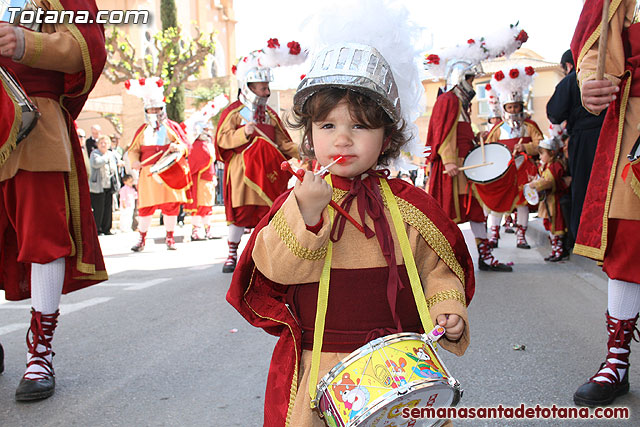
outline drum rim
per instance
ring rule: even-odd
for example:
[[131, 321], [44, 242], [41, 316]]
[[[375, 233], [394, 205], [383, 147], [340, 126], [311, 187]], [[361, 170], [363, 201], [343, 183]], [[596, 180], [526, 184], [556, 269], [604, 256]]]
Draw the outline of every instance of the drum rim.
[[631, 152], [627, 156], [630, 162], [634, 162], [639, 159], [640, 159], [640, 136], [636, 141], [632, 148]]
[[[496, 181], [504, 176], [508, 172], [509, 168], [508, 163], [507, 167], [502, 174], [490, 180], [480, 181], [471, 178], [466, 174], [467, 170], [462, 171], [466, 179], [474, 183], [481, 184], [488, 184]], [[499, 142], [490, 142], [492, 143], [485, 144], [485, 148], [490, 145], [498, 145], [502, 146], [510, 153], [509, 149], [506, 145]], [[473, 151], [482, 147], [479, 145], [470, 150], [467, 154], [467, 156]], [[465, 158], [466, 160], [466, 155]], [[464, 162], [463, 165], [464, 167]], [[513, 160], [513, 156], [512, 157]]]
[[[371, 417], [375, 416], [376, 413], [384, 408], [387, 404], [391, 403], [399, 397], [409, 395], [414, 392], [437, 385], [444, 386], [453, 392], [450, 402], [445, 406], [440, 407], [456, 407], [460, 400], [461, 392], [460, 383], [456, 380], [451, 378], [446, 380], [442, 379], [423, 379], [424, 382], [407, 384], [390, 391], [379, 397], [379, 398], [367, 405], [366, 410], [364, 410], [349, 422], [348, 426], [356, 426]], [[403, 387], [408, 389], [401, 395], [397, 392]]]
[[[540, 201], [540, 197], [537, 191], [534, 188], [533, 190], [536, 194], [536, 198], [537, 200], [534, 204], [533, 202], [528, 200], [526, 196], [526, 192], [527, 192], [526, 188], [523, 188], [523, 194], [528, 204], [529, 203], [531, 205], [537, 205]], [[528, 184], [530, 183], [528, 183], [523, 186], [524, 187], [533, 188]]]
[[[183, 156], [183, 153], [179, 151], [171, 152], [167, 151], [165, 152], [170, 154], [163, 154], [161, 157], [157, 162], [150, 166], [150, 173], [155, 174], [161, 173], [165, 171], [174, 164], [178, 162]], [[177, 156], [174, 161], [168, 164], [161, 167], [156, 168], [157, 163], [159, 163], [166, 157], [173, 155], [172, 153], [176, 153]]]

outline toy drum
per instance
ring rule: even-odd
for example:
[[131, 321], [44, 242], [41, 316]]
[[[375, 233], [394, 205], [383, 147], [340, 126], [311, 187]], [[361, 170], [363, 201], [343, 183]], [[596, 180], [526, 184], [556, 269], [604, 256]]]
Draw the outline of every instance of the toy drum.
[[402, 426], [440, 426], [445, 420], [429, 419], [412, 419], [403, 417], [403, 408], [445, 407], [458, 405], [462, 392], [459, 383], [453, 378], [434, 350], [428, 337], [417, 333], [398, 333], [373, 340], [352, 353], [340, 362], [319, 381], [317, 388], [317, 408], [329, 427]]
[[150, 167], [150, 172], [154, 179], [159, 183], [163, 183], [175, 190], [180, 190], [188, 188], [192, 182], [188, 162], [182, 154], [181, 152], [171, 152], [167, 151], [155, 164]]
[[628, 171], [627, 167], [631, 169], [631, 173], [630, 180], [632, 188], [635, 194], [640, 198], [640, 139], [638, 139], [633, 147], [631, 153], [627, 156], [630, 162], [628, 166], [623, 169], [623, 177], [625, 181], [630, 178], [627, 178]]
[[537, 205], [540, 201], [538, 193], [535, 189], [528, 184], [525, 184], [523, 188], [524, 193], [524, 197], [529, 204], [532, 205]]
[[[498, 143], [485, 144], [485, 162], [492, 164], [462, 171], [468, 179], [474, 183], [474, 189], [484, 205], [494, 212], [507, 212], [512, 210], [518, 191], [516, 183], [517, 171], [510, 151], [505, 145]], [[483, 163], [482, 154], [482, 147], [478, 146], [472, 149], [467, 155], [464, 160], [463, 166], [470, 166]]]

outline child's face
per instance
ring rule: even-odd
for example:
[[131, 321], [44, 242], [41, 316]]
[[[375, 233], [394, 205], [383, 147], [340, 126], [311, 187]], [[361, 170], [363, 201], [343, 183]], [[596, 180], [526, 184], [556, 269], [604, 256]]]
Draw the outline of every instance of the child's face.
[[343, 160], [330, 168], [330, 172], [339, 176], [348, 177], [358, 176], [376, 165], [383, 144], [384, 128], [370, 129], [363, 124], [356, 122], [352, 119], [346, 100], [341, 100], [322, 122], [312, 122], [312, 136], [314, 151], [318, 162], [323, 166], [330, 163], [339, 156], [343, 155]]
[[127, 186], [132, 186], [133, 184], [133, 180], [134, 179], [130, 178], [128, 179], [123, 183]]
[[522, 104], [520, 103], [509, 103], [504, 106], [506, 112], [512, 114], [516, 114], [522, 112], [523, 108]]
[[540, 159], [543, 163], [547, 164], [551, 161], [552, 157], [552, 155], [550, 151], [545, 149], [541, 149], [540, 151], [539, 149], [540, 155]]

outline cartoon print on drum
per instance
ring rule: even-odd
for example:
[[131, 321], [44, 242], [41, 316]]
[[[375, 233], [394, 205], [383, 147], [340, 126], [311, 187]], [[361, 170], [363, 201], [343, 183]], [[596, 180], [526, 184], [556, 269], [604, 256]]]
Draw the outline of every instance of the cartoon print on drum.
[[[370, 399], [369, 391], [364, 387], [359, 386], [360, 380], [359, 378], [356, 383], [351, 379], [349, 373], [345, 373], [340, 381], [332, 385], [332, 390], [337, 401], [343, 403], [346, 409], [349, 410], [349, 419], [353, 419], [368, 403]], [[346, 410], [344, 413], [347, 414]]]
[[403, 385], [407, 383], [406, 379], [403, 375], [405, 371], [404, 368], [407, 364], [406, 360], [401, 357], [397, 363], [392, 360], [387, 360], [386, 363], [387, 367], [389, 368], [393, 375], [393, 380], [396, 382], [391, 386], [394, 388], [398, 387], [399, 385]]
[[445, 378], [441, 372], [434, 362], [432, 362], [425, 348], [423, 347], [417, 348], [413, 348], [414, 355], [408, 354], [406, 355], [418, 364], [412, 368], [413, 373], [422, 378]]

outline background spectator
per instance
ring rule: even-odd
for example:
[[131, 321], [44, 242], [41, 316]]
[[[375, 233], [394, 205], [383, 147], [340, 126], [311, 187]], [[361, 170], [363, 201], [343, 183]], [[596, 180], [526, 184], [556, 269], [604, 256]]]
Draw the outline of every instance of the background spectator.
[[90, 160], [91, 172], [89, 182], [91, 201], [94, 216], [98, 232], [98, 234], [111, 235], [112, 218], [113, 194], [118, 191], [120, 187], [117, 178], [117, 161], [114, 154], [108, 149], [109, 145], [109, 138], [106, 136], [101, 136], [98, 140], [97, 148], [90, 154]]
[[90, 157], [92, 151], [96, 148], [98, 140], [101, 135], [101, 128], [98, 124], [91, 126], [91, 135], [86, 139], [85, 144], [87, 155]]

